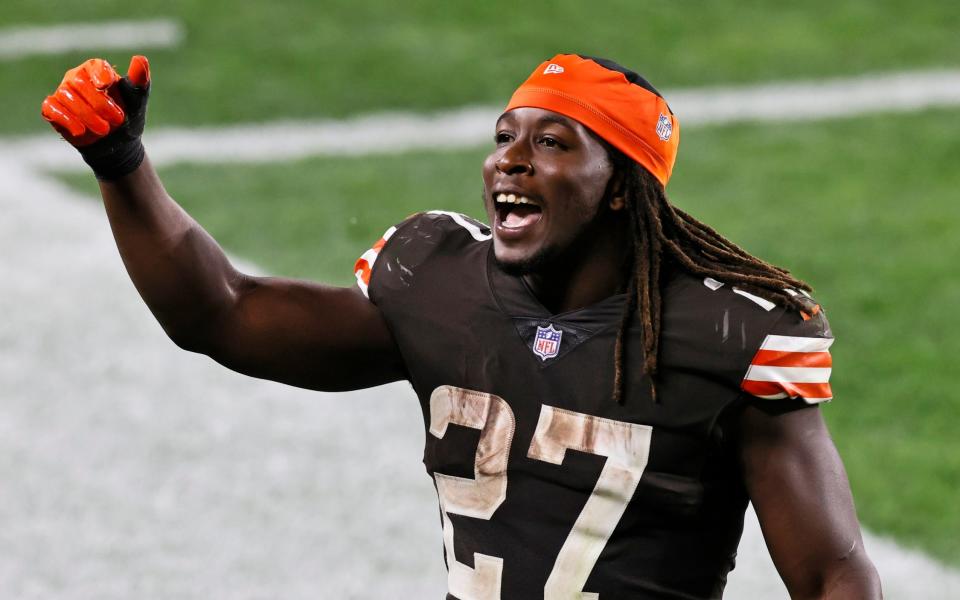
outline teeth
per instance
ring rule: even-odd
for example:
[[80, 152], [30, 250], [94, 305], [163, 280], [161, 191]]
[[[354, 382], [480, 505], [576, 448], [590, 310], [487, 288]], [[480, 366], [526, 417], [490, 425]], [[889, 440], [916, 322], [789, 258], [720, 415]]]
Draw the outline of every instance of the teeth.
[[496, 201], [499, 203], [522, 204], [534, 204], [531, 200], [524, 196], [518, 196], [514, 194], [507, 194], [501, 193], [496, 196]]

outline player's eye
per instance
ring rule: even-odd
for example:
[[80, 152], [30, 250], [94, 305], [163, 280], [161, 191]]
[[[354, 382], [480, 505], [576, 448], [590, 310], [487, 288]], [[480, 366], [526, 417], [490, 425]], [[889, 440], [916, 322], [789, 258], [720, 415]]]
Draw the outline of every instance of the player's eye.
[[500, 131], [496, 133], [494, 139], [496, 144], [501, 144], [506, 143], [512, 140], [512, 136], [509, 133]]
[[550, 136], [544, 136], [539, 139], [540, 144], [546, 147], [551, 148], [565, 149], [566, 147], [564, 144], [555, 138]]

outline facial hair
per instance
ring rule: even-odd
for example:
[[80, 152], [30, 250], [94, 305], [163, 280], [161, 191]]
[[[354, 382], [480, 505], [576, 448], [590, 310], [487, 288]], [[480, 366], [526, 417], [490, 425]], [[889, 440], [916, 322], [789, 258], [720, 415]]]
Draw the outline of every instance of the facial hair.
[[531, 256], [523, 260], [509, 263], [500, 261], [494, 253], [495, 264], [503, 271], [511, 276], [542, 275], [554, 270], [561, 272], [569, 265], [592, 250], [595, 242], [599, 236], [606, 234], [613, 225], [611, 218], [613, 212], [609, 207], [609, 202], [605, 199], [599, 203], [596, 212], [588, 222], [581, 226], [580, 230], [571, 242], [565, 246], [547, 245], [541, 247]]

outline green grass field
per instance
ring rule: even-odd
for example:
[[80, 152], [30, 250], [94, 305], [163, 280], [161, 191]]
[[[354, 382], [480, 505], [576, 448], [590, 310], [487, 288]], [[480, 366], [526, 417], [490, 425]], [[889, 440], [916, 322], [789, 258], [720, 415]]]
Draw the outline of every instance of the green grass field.
[[[960, 286], [954, 265], [960, 254], [958, 188], [960, 110], [941, 110], [915, 114], [890, 114], [832, 121], [687, 129], [670, 193], [674, 201], [766, 259], [786, 265], [814, 285], [836, 331], [834, 385], [837, 400], [824, 409], [849, 471], [861, 518], [866, 526], [960, 566], [960, 442], [954, 432], [960, 397], [950, 378], [960, 351]], [[499, 1], [465, 6], [427, 2], [390, 4], [368, 1], [325, 3], [295, 2], [234, 5], [150, 0], [131, 7], [104, 1], [85, 2], [85, 19], [169, 16], [181, 19], [188, 31], [184, 47], [149, 53], [156, 78], [148, 127], [340, 116], [389, 109], [427, 111], [441, 107], [504, 103], [511, 90], [541, 60], [563, 49], [611, 57], [642, 72], [661, 88], [844, 75], [900, 69], [960, 66], [960, 10], [942, 1], [810, 1], [799, 8], [771, 2], [725, 3], [718, 1], [648, 5], [622, 0], [599, 5], [569, 2], [510, 3]], [[460, 151], [304, 161], [278, 165], [180, 166], [161, 173], [174, 196], [233, 253], [277, 273], [349, 284], [354, 259], [390, 225], [417, 210], [441, 208], [480, 215], [480, 164], [485, 148]], [[5, 109], [0, 114], [0, 135], [46, 131], [38, 115], [40, 99], [54, 88], [63, 71], [91, 53], [83, 53], [5, 62], [0, 70]], [[4, 25], [62, 22], [62, 5], [15, 0], [4, 5]], [[69, 182], [93, 192], [92, 176], [69, 176]], [[123, 64], [130, 53], [111, 51], [106, 57]]]
[[[238, 4], [150, 0], [130, 4], [104, 0], [83, 2], [83, 20], [176, 16], [186, 27], [186, 42], [182, 48], [148, 51], [155, 75], [155, 96], [151, 106], [152, 123], [195, 125], [292, 117], [338, 116], [381, 109], [425, 110], [479, 103], [500, 104], [537, 63], [562, 50], [610, 57], [641, 72], [659, 87], [690, 86], [851, 74], [907, 68], [955, 66], [960, 63], [960, 11], [939, 0], [912, 1], [812, 0], [797, 6], [755, 1], [731, 5], [720, 0], [679, 3], [642, 3], [631, 0], [614, 0], [598, 4], [571, 1], [444, 3], [423, 0], [398, 3], [358, 0], [317, 3], [306, 0]], [[50, 57], [28, 58], [0, 68], [0, 89], [4, 90], [4, 110], [0, 112], [0, 131], [32, 131], [43, 127], [38, 117], [40, 100], [57, 84], [63, 71], [89, 56], [89, 51]], [[5, 1], [1, 25], [56, 23], [76, 17], [59, 2]], [[130, 53], [113, 50], [105, 56], [125, 70]]]

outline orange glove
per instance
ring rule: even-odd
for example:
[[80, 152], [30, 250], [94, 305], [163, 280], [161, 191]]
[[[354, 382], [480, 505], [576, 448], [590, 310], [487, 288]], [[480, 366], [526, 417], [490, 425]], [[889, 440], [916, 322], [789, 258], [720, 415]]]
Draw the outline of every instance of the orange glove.
[[76, 147], [100, 179], [115, 179], [134, 171], [142, 161], [144, 153], [140, 137], [144, 129], [146, 108], [150, 85], [149, 64], [145, 56], [132, 57], [126, 77], [121, 78], [110, 64], [102, 59], [91, 59], [68, 71], [55, 92], [43, 101], [41, 114], [66, 140]]

